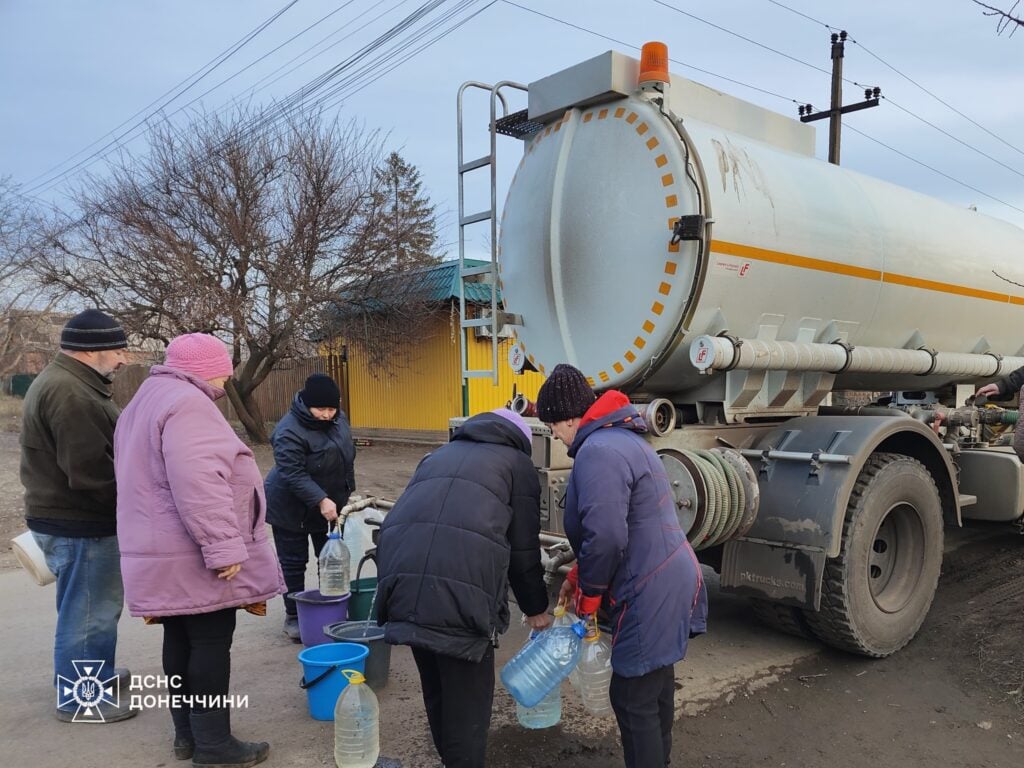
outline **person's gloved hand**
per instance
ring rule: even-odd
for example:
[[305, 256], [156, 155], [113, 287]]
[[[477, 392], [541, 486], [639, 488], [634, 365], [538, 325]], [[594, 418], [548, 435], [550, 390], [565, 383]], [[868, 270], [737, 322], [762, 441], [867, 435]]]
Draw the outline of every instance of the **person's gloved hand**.
[[602, 600], [601, 596], [588, 596], [584, 594], [577, 588], [574, 601], [576, 616], [582, 617], [596, 614], [600, 607]]
[[567, 605], [571, 603], [574, 607], [574, 613], [580, 617], [596, 613], [600, 608], [602, 600], [601, 596], [588, 596], [583, 594], [579, 587], [578, 578], [578, 562], [567, 574], [559, 593], [559, 600]]

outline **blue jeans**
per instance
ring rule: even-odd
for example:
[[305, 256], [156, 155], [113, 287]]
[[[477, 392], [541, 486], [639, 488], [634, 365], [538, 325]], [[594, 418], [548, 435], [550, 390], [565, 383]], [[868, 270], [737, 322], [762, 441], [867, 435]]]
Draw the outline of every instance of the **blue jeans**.
[[286, 595], [305, 590], [305, 575], [308, 559], [309, 541], [312, 541], [315, 556], [319, 557], [321, 551], [326, 544], [327, 532], [310, 532], [294, 531], [276, 526], [272, 526], [275, 547], [288, 592], [283, 599], [287, 615], [293, 617], [297, 615], [297, 608], [293, 600]]
[[116, 536], [89, 538], [55, 536], [33, 532], [33, 536], [44, 553], [47, 565], [56, 576], [56, 594], [57, 620], [54, 649], [54, 685], [58, 675], [73, 681], [78, 679], [79, 674], [72, 661], [103, 661], [102, 677], [114, 676], [118, 621], [122, 612], [123, 596], [119, 550]]

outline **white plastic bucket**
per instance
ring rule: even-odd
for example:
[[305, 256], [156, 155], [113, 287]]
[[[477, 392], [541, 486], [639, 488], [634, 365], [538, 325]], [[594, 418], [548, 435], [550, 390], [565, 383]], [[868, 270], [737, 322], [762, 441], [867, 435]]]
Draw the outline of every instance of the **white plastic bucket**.
[[56, 578], [47, 566], [44, 555], [30, 531], [26, 531], [11, 540], [13, 551], [19, 562], [41, 587], [55, 582]]

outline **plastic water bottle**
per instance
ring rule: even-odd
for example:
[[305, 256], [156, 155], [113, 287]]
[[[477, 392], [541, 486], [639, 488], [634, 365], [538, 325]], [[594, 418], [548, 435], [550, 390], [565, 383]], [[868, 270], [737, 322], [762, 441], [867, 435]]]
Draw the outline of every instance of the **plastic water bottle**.
[[337, 530], [333, 530], [328, 535], [327, 541], [320, 553], [319, 560], [320, 594], [326, 596], [338, 596], [348, 593], [350, 589], [350, 555]]
[[576, 668], [578, 683], [578, 690], [585, 709], [594, 716], [611, 716], [613, 712], [610, 701], [609, 692], [612, 674], [611, 657], [611, 645], [607, 638], [594, 625], [583, 639], [579, 662]]
[[581, 649], [581, 639], [586, 629], [581, 621], [572, 625], [549, 629], [524, 646], [503, 668], [500, 675], [503, 684], [517, 702], [527, 708], [534, 707], [571, 672], [578, 660]]
[[372, 768], [377, 762], [380, 750], [379, 741], [379, 706], [376, 696], [366, 683], [363, 674], [354, 670], [341, 670], [348, 680], [348, 684], [337, 701], [334, 712], [335, 738], [334, 756], [338, 768]]
[[[556, 606], [553, 611], [554, 619], [552, 628], [564, 626], [570, 626], [578, 621], [577, 617], [560, 602]], [[568, 678], [574, 690], [578, 691], [579, 681], [578, 677], [579, 671], [579, 665], [577, 664], [569, 675]]]
[[555, 726], [560, 722], [561, 714], [561, 692], [560, 685], [557, 686], [534, 707], [528, 709], [517, 702], [516, 707], [517, 719], [524, 728], [531, 729], [542, 729]]
[[[525, 729], [542, 729], [552, 727], [560, 722], [561, 714], [561, 688], [559, 684], [535, 707], [527, 708], [516, 702], [516, 712], [518, 721]], [[555, 609], [556, 619], [554, 626], [561, 626], [565, 624], [564, 619], [565, 609], [561, 608], [563, 624], [559, 624], [558, 612], [560, 606]], [[540, 634], [536, 631], [532, 631], [528, 643], [533, 641]]]
[[343, 527], [342, 538], [350, 556], [350, 563], [358, 563], [369, 547], [369, 539], [365, 522], [366, 510], [357, 510], [346, 517]]

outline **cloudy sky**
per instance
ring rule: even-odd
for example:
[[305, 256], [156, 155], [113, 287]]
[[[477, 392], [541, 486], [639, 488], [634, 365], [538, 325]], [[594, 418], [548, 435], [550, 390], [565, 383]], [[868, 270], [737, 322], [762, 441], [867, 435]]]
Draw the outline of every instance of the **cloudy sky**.
[[[386, 143], [420, 168], [428, 191], [447, 223], [442, 232], [450, 256], [456, 255], [455, 94], [465, 80], [530, 82], [612, 48], [634, 56], [644, 40], [666, 41], [676, 73], [793, 117], [799, 102], [825, 108], [829, 92], [829, 25], [849, 31], [844, 76], [855, 83], [880, 86], [887, 99], [881, 107], [848, 115], [843, 138], [843, 165], [964, 206], [970, 205], [1024, 227], [1024, 29], [1014, 36], [997, 34], [996, 22], [970, 0], [514, 0], [148, 0], [0, 0], [0, 126], [0, 176], [11, 175], [30, 194], [60, 203], [64, 187], [84, 169], [102, 173], [102, 153], [121, 146], [142, 152], [145, 132], [137, 124], [161, 107], [168, 120], [186, 120], [190, 109], [221, 110], [240, 99], [259, 104], [285, 98], [338, 64], [348, 62], [325, 104], [386, 134]], [[499, 151], [503, 180], [518, 162], [518, 147], [510, 139]], [[281, 11], [278, 17], [198, 81], [193, 77]], [[475, 137], [485, 138], [485, 104], [470, 102]], [[367, 55], [366, 46], [404, 21], [409, 25]], [[827, 155], [827, 122], [818, 127], [818, 155]], [[860, 89], [847, 83], [845, 102], [860, 99]], [[987, 0], [1006, 8], [1013, 0]]]

